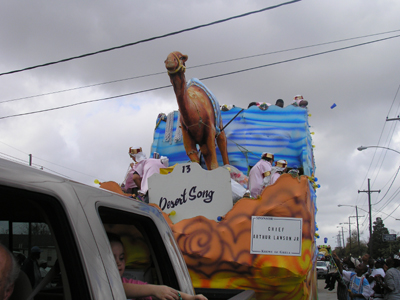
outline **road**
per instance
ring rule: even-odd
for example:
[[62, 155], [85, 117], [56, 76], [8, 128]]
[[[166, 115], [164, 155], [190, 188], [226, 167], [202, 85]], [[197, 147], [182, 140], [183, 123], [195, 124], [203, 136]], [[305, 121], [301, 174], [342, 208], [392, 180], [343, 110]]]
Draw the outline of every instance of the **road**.
[[327, 290], [329, 289], [324, 289], [325, 285], [325, 279], [318, 279], [318, 299], [321, 300], [337, 300], [337, 289], [336, 291], [337, 282], [335, 285], [335, 289], [331, 291]]

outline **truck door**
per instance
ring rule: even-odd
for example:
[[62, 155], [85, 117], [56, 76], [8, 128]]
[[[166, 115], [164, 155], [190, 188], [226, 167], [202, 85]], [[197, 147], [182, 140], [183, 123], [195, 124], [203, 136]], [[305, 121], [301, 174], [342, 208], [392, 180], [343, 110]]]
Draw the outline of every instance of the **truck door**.
[[[34, 296], [35, 300], [46, 299], [92, 299], [84, 269], [75, 240], [74, 235], [68, 223], [68, 219], [64, 210], [58, 199], [48, 195], [0, 185], [0, 242], [12, 252], [22, 267], [20, 276], [28, 277], [29, 282], [18, 279], [11, 299], [26, 299], [38, 285], [43, 285], [38, 293]], [[35, 260], [41, 267], [38, 274], [35, 264], [29, 263]], [[43, 286], [45, 278], [47, 283]]]

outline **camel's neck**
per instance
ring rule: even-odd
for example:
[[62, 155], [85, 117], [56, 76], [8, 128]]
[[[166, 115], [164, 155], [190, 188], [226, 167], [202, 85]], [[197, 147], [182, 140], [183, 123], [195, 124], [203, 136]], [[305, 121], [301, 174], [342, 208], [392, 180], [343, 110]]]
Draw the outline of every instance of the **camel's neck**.
[[190, 107], [192, 104], [190, 100], [189, 102], [189, 98], [187, 93], [186, 82], [185, 76], [183, 72], [178, 72], [180, 73], [172, 74], [170, 76], [171, 82], [173, 86], [180, 112], [182, 116], [185, 120], [189, 120], [189, 113]]

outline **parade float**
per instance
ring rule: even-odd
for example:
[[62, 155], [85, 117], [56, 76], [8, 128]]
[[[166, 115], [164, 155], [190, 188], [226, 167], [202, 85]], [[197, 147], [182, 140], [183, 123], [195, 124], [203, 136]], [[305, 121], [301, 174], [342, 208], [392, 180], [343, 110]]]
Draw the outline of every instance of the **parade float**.
[[[221, 111], [223, 124], [230, 124], [224, 128], [227, 139], [227, 147], [230, 167], [224, 169], [222, 159], [217, 148], [217, 156], [220, 168], [210, 171], [204, 170], [194, 163], [189, 163], [180, 133], [179, 112], [175, 111], [167, 115], [160, 115], [157, 121], [151, 151], [169, 157], [170, 166], [175, 166], [170, 175], [154, 175], [150, 180], [149, 194], [151, 203], [160, 207], [170, 225], [187, 264], [195, 287], [230, 288], [246, 288], [255, 290], [257, 299], [317, 299], [317, 285], [315, 269], [317, 250], [315, 239], [316, 187], [314, 172], [313, 146], [309, 128], [307, 110], [290, 105], [284, 108], [271, 105], [265, 111], [256, 106], [245, 109], [235, 107], [228, 111]], [[258, 200], [244, 197], [235, 202], [233, 193], [235, 178], [242, 178], [242, 174], [247, 175], [249, 167], [255, 165], [264, 151], [274, 153], [276, 159], [287, 159], [290, 174], [283, 174], [273, 185], [266, 187]], [[206, 197], [197, 197], [198, 193], [214, 191], [213, 197], [208, 204]], [[229, 169], [236, 169], [241, 172], [230, 172]], [[242, 185], [246, 185], [246, 180], [241, 180]], [[195, 206], [196, 200], [200, 206]], [[278, 230], [284, 228], [283, 233]]]
[[[315, 220], [316, 208], [316, 188], [315, 167], [308, 109], [294, 105], [280, 106], [263, 104], [245, 109], [228, 105], [220, 107], [214, 95], [196, 79], [187, 82], [184, 76], [187, 57], [178, 52], [172, 52], [165, 62], [177, 99], [179, 110], [166, 114], [160, 113], [156, 121], [151, 152], [151, 157], [168, 156], [170, 168], [162, 169], [148, 179], [148, 195], [150, 204], [160, 209], [171, 228], [188, 267], [195, 288], [250, 289], [255, 291], [256, 299], [317, 299], [317, 278], [315, 266], [318, 252], [315, 240], [318, 236]], [[287, 161], [287, 173], [280, 176], [274, 184], [267, 186], [257, 198], [251, 198], [246, 191], [249, 170], [257, 163], [264, 152], [274, 153], [275, 161], [283, 159]]]
[[319, 245], [318, 247], [318, 251], [317, 260], [326, 261], [330, 261], [332, 256], [332, 250], [330, 245]]

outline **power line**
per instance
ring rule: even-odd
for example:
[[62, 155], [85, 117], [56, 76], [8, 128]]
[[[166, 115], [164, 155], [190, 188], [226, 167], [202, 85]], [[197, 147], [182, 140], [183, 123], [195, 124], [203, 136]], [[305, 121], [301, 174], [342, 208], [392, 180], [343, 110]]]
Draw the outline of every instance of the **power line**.
[[5, 153], [0, 152], [0, 155], [4, 156], [2, 157], [4, 158], [11, 161], [15, 162], [22, 163], [26, 164], [27, 162], [22, 159], [9, 155]]
[[[368, 176], [369, 171], [370, 171], [378, 149], [376, 148], [374, 152], [374, 154], [372, 158], [369, 166], [363, 181], [362, 184], [363, 185]], [[394, 96], [394, 97], [388, 113], [392, 110], [393, 105], [397, 97], [398, 93], [400, 89], [400, 84]], [[377, 143], [377, 145], [379, 145], [383, 135], [384, 130], [386, 126], [386, 121], [385, 121]], [[356, 205], [358, 202], [358, 198], [357, 196]], [[393, 130], [392, 135], [393, 136], [394, 129], [392, 125]], [[383, 160], [380, 167], [380, 169], [383, 164]], [[377, 177], [376, 175], [375, 178], [374, 183]], [[378, 158], [378, 162], [379, 160], [381, 158]]]
[[286, 60], [259, 66], [249, 68], [231, 72], [225, 73], [218, 75], [211, 76], [203, 78], [203, 80], [215, 78], [230, 75], [248, 71], [257, 69], [271, 66], [276, 65], [283, 63], [290, 62], [298, 60], [312, 57], [321, 55], [338, 51], [344, 50], [361, 46], [374, 43], [379, 42], [390, 39], [400, 37], [400, 35], [395, 35], [397, 36], [393, 36], [386, 38], [384, 38], [367, 42], [335, 49], [325, 51], [308, 55]]
[[377, 202], [371, 205], [376, 205], [380, 203], [383, 200], [390, 190], [400, 170], [400, 167], [399, 167], [390, 185], [388, 189], [382, 198]]
[[[206, 80], [236, 74], [249, 71], [271, 66], [303, 59], [339, 51], [357, 47], [362, 46], [395, 38], [400, 37], [400, 35], [396, 35], [389, 37], [380, 39], [362, 43], [344, 47], [325, 51], [308, 55], [298, 57], [281, 61], [253, 67], [221, 74], [200, 78], [200, 80]], [[170, 85], [164, 86], [152, 88], [135, 92], [128, 93], [120, 95], [113, 96], [97, 99], [85, 101], [67, 105], [52, 108], [30, 112], [0, 117], [0, 120], [9, 118], [22, 116], [39, 113], [56, 110], [62, 109], [79, 105], [108, 100], [132, 95], [142, 93], [158, 90], [170, 87]]]
[[[67, 169], [80, 174], [93, 178], [95, 178], [95, 176], [83, 173], [67, 167], [54, 163], [38, 157], [35, 157], [35, 159], [41, 160], [48, 163], [58, 166], [62, 168]], [[26, 164], [27, 163], [25, 160], [9, 155], [5, 153], [0, 152], [0, 155], [4, 155], [2, 156], [7, 159], [12, 161]], [[38, 164], [32, 164], [35, 165], [41, 168], [42, 169], [46, 169], [56, 174], [63, 176], [67, 178], [71, 178], [70, 177], [58, 172], [51, 169]], [[0, 143], [4, 144], [26, 155], [30, 155], [29, 154], [25, 152], [7, 144], [1, 141], [0, 142]]]
[[286, 5], [301, 1], [302, 0], [294, 0], [287, 2], [268, 7], [258, 10], [249, 12], [239, 15], [233, 16], [228, 18], [215, 21], [206, 24], [200, 25], [166, 34], [157, 36], [134, 42], [101, 50], [84, 54], [63, 59], [56, 61], [46, 63], [20, 69], [6, 72], [0, 74], [2, 76], [34, 69], [47, 66], [65, 62], [73, 60], [91, 56], [127, 47], [163, 38], [198, 29], [214, 25], [229, 21], [235, 19], [245, 17], [254, 14], [277, 8]]
[[[165, 74], [166, 72], [164, 71], [162, 72], [154, 73], [145, 75], [141, 75], [127, 78], [114, 80], [106, 82], [99, 83], [78, 87], [72, 88], [56, 91], [40, 94], [28, 96], [26, 97], [17, 98], [1, 101], [0, 100], [0, 104], [3, 103], [10, 102], [27, 99], [45, 96], [55, 94], [72, 91], [87, 88], [103, 85], [109, 84], [126, 81], [136, 79], [154, 76], [157, 75]], [[186, 68], [189, 69], [195, 68], [197, 67], [192, 67], [190, 68]]]
[[19, 114], [0, 117], [0, 120], [8, 118], [21, 116], [33, 114], [45, 112], [49, 111], [62, 109], [80, 105], [85, 104], [102, 101], [123, 97], [146, 92], [158, 90], [166, 88], [171, 87], [169, 84], [168, 86], [164, 86], [155, 88], [148, 89], [135, 92], [128, 93], [120, 95], [107, 97], [104, 98], [85, 101], [72, 104], [56, 107], [42, 110]]
[[400, 186], [391, 197], [391, 198], [388, 199], [378, 210], [379, 212], [383, 211], [383, 209], [387, 207], [394, 199], [400, 192]]
[[[207, 63], [195, 66], [189, 67], [186, 69], [193, 69], [206, 66], [219, 64], [236, 61], [263, 56], [304, 49], [325, 45], [331, 44], [358, 39], [374, 36], [386, 34], [400, 31], [400, 30], [395, 30], [372, 34], [349, 38], [333, 41], [298, 47], [256, 54], [242, 57], [229, 59], [215, 62]], [[10, 102], [27, 99], [44, 96], [77, 90], [87, 88], [103, 85], [121, 82], [131, 80], [148, 77], [165, 74], [165, 71], [159, 72], [120, 79], [99, 83], [92, 84], [84, 86], [72, 88], [56, 91], [34, 95], [24, 97], [16, 98], [0, 101], [0, 104]]]
[[399, 208], [400, 204], [388, 215], [387, 216], [384, 220], [386, 220], [389, 216], [390, 218], [392, 214]]

